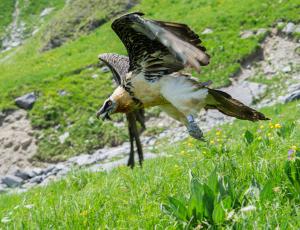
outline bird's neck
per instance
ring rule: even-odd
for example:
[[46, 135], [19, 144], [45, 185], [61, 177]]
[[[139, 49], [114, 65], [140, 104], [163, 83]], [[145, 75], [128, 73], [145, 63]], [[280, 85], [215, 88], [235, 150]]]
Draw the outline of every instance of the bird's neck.
[[113, 100], [117, 102], [117, 108], [115, 112], [118, 113], [127, 113], [132, 111], [135, 110], [137, 105], [136, 104], [132, 97], [130, 95], [123, 87], [119, 86], [120, 87], [117, 87], [113, 94], [111, 96]]

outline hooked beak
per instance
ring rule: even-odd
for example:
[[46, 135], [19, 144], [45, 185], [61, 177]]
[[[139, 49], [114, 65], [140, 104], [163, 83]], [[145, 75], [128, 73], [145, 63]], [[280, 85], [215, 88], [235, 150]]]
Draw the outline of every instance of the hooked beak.
[[110, 116], [109, 117], [109, 112], [104, 110], [103, 106], [101, 109], [100, 107], [100, 109], [96, 114], [96, 116], [99, 120], [100, 118], [104, 121], [105, 119], [109, 120], [112, 120]]

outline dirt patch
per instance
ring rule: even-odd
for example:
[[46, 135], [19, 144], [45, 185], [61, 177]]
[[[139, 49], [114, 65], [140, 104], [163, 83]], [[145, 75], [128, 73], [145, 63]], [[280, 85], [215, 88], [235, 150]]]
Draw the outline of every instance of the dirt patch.
[[35, 139], [33, 135], [34, 134], [29, 120], [27, 119], [27, 115], [26, 111], [18, 110], [19, 111], [8, 112], [5, 114], [0, 114], [0, 176], [10, 173], [18, 169], [30, 168], [34, 166], [30, 159], [36, 152], [37, 148]]

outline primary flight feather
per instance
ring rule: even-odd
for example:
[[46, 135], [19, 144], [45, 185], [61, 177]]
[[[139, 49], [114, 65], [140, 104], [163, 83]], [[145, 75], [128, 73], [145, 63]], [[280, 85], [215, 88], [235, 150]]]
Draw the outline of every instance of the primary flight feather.
[[[190, 135], [195, 138], [201, 140], [203, 139], [203, 133], [194, 120], [194, 116], [202, 109], [216, 109], [227, 115], [242, 119], [254, 121], [263, 120], [268, 120], [263, 114], [245, 105], [224, 92], [208, 88], [206, 83], [201, 83], [189, 75], [179, 72], [186, 67], [191, 67], [200, 72], [201, 67], [209, 64], [210, 57], [206, 52], [205, 47], [201, 45], [201, 41], [196, 33], [193, 32], [187, 25], [178, 23], [158, 21], [145, 19], [142, 13], [130, 13], [117, 19], [112, 23], [112, 27], [125, 46], [127, 50], [129, 58], [129, 66], [126, 67], [128, 71], [125, 75], [117, 72], [113, 72], [114, 78], [121, 83], [119, 85], [97, 113], [97, 117], [108, 118], [110, 114], [121, 112], [122, 113], [127, 113], [143, 108], [158, 106], [170, 116], [184, 124], [187, 128]], [[109, 54], [103, 54], [98, 57], [105, 62], [106, 58]], [[115, 62], [122, 66], [122, 58], [118, 59], [116, 58]]]

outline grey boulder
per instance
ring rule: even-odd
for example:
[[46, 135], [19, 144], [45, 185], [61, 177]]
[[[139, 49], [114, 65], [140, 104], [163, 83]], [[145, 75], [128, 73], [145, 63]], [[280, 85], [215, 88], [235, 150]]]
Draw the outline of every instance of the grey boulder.
[[284, 103], [287, 103], [292, 101], [299, 100], [300, 98], [300, 90], [293, 92], [285, 97]]
[[37, 99], [37, 98], [34, 92], [32, 92], [22, 96], [15, 99], [15, 102], [17, 106], [23, 109], [31, 109], [36, 101]]
[[6, 186], [11, 188], [20, 186], [23, 182], [23, 181], [24, 180], [19, 177], [12, 175], [8, 175], [2, 178], [2, 183], [8, 185]]

